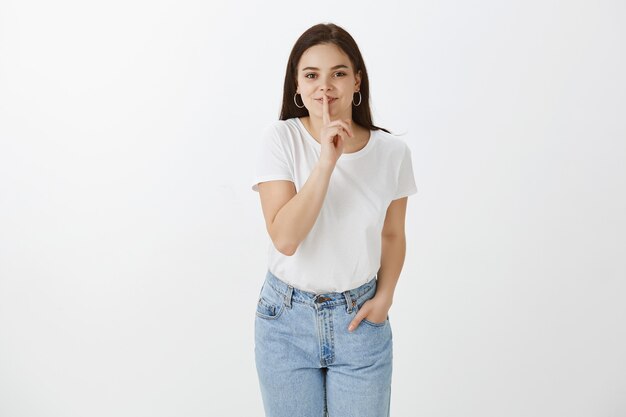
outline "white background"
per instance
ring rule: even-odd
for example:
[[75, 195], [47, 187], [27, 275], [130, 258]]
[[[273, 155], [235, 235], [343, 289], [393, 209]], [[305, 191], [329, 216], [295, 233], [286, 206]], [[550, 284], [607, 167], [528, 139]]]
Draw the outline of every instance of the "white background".
[[272, 2], [110, 1], [1, 1], [0, 6], [0, 416], [106, 416], [264, 416], [254, 363], [253, 322], [257, 298], [265, 273], [268, 239], [257, 194], [250, 189], [260, 131], [278, 117], [287, 57], [298, 35], [317, 22], [334, 22], [349, 31], [359, 44], [369, 71], [374, 122], [402, 135], [411, 148], [418, 193], [408, 198], [407, 255], [390, 314], [394, 337], [392, 416], [465, 417], [621, 417], [626, 415], [626, 101], [626, 5], [621, 1]]

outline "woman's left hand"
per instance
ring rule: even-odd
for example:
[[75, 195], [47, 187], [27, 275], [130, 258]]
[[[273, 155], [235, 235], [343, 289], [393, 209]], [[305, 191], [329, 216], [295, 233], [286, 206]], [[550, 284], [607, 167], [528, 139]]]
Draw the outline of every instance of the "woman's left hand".
[[363, 319], [366, 319], [371, 322], [376, 323], [383, 323], [387, 318], [391, 303], [388, 299], [384, 297], [375, 296], [368, 300], [363, 304], [350, 324], [348, 330], [351, 332], [355, 330]]

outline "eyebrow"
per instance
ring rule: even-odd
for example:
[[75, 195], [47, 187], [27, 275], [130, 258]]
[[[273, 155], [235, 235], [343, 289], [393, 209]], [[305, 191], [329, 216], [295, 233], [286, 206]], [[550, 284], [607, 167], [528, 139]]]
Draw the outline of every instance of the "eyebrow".
[[[331, 68], [331, 70], [339, 69], [340, 68], [344, 68], [349, 69], [349, 67], [343, 64], [339, 64]], [[301, 71], [312, 70], [319, 70], [319, 68], [315, 67], [306, 67], [301, 70]]]

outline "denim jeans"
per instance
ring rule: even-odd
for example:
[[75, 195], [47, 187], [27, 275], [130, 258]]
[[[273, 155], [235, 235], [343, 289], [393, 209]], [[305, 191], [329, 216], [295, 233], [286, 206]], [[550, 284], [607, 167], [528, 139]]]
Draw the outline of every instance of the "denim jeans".
[[367, 283], [349, 291], [318, 294], [297, 289], [282, 281], [268, 270], [258, 298], [255, 321], [255, 361], [265, 413], [267, 417], [388, 417], [390, 408], [392, 369], [392, 333], [388, 315], [383, 323], [375, 323], [364, 319], [352, 333], [347, 330], [349, 324], [363, 304], [376, 294], [376, 276], [372, 277]]

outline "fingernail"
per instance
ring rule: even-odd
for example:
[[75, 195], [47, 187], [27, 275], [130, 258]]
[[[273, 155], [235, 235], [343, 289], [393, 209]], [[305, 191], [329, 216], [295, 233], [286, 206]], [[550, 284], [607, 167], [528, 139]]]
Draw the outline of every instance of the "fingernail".
[[350, 331], [352, 331], [354, 328], [353, 324], [352, 326], [351, 324], [348, 329]]

